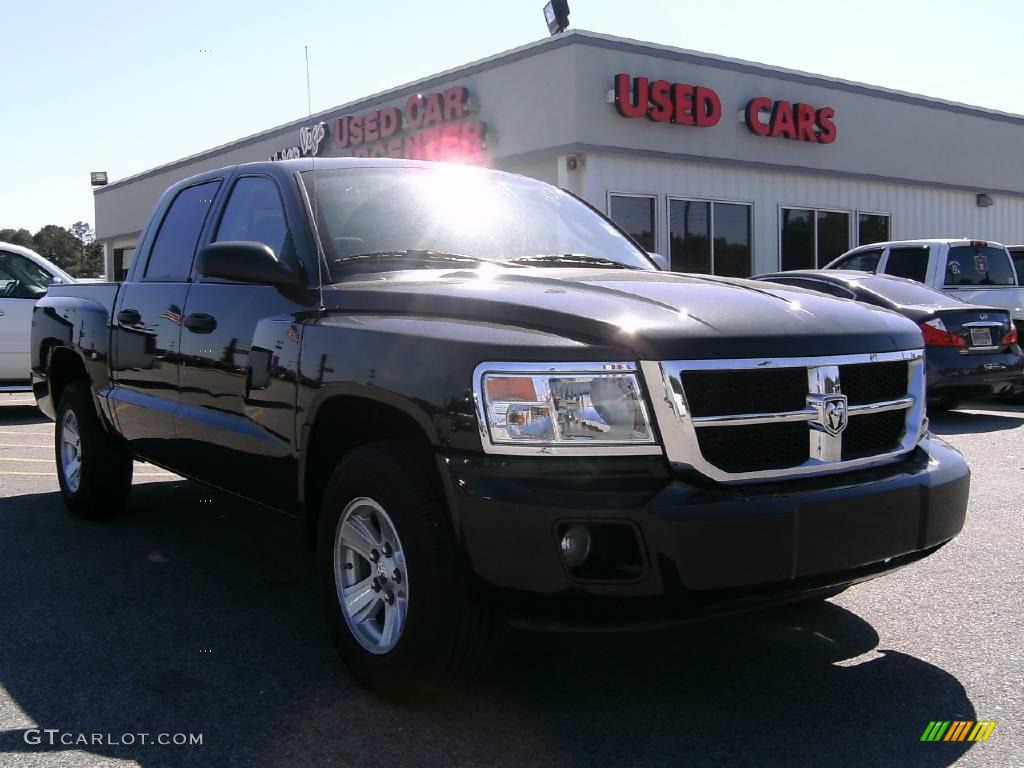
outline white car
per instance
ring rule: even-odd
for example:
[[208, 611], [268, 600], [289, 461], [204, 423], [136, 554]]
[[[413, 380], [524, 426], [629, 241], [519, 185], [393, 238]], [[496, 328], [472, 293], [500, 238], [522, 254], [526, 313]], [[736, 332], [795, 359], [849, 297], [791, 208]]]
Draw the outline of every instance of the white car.
[[825, 269], [857, 270], [898, 276], [926, 284], [971, 304], [996, 307], [1009, 310], [1019, 330], [1024, 331], [1024, 275], [1019, 276], [1010, 253], [1005, 246], [992, 241], [961, 239], [923, 239], [878, 243], [859, 247], [848, 252], [826, 265]]
[[37, 299], [44, 295], [52, 283], [74, 283], [76, 279], [32, 250], [16, 245], [0, 242], [0, 392], [31, 391], [30, 374], [30, 338], [33, 307]]

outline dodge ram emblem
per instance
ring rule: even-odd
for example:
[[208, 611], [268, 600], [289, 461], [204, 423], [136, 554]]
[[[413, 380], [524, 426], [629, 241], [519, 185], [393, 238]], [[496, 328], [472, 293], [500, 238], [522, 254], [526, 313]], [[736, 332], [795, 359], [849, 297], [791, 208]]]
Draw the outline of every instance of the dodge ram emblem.
[[819, 395], [809, 398], [809, 405], [816, 410], [815, 418], [811, 422], [812, 427], [834, 436], [838, 435], [846, 428], [848, 421], [847, 396], [838, 394], [831, 395]]

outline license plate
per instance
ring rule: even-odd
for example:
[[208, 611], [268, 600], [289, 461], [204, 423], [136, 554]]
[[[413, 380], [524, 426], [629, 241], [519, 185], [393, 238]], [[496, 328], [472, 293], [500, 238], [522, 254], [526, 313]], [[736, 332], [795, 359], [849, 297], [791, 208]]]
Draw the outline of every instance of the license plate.
[[972, 328], [970, 329], [971, 346], [992, 346], [993, 344], [991, 330], [986, 328]]

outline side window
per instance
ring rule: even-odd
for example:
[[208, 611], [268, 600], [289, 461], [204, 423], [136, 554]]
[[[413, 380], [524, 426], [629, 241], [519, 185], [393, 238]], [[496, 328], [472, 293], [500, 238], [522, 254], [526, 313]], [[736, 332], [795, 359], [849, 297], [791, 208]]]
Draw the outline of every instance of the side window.
[[832, 268], [837, 269], [875, 272], [884, 249], [873, 249], [858, 252], [850, 255], [835, 264]]
[[220, 185], [219, 180], [187, 188], [178, 193], [163, 220], [152, 247], [144, 276], [149, 279], [184, 280], [190, 273], [195, 250], [212, 201]]
[[1011, 255], [1014, 264], [1017, 277], [1017, 284], [1024, 287], [1024, 250], [1021, 251], [1011, 251]]
[[926, 246], [915, 246], [911, 247], [891, 247], [884, 271], [887, 274], [912, 280], [922, 283], [926, 282], [929, 255], [930, 249]]
[[19, 254], [4, 251], [0, 251], [0, 298], [38, 299], [46, 293], [51, 280], [51, 275], [29, 259]]
[[277, 257], [281, 258], [287, 234], [287, 223], [277, 187], [272, 178], [252, 176], [239, 179], [233, 188], [217, 230], [215, 241], [249, 241], [263, 243], [272, 249]]

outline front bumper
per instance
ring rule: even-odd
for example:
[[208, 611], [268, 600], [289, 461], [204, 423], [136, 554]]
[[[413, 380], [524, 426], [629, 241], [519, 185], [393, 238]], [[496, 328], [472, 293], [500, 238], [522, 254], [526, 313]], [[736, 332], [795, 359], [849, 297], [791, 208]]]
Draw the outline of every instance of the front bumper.
[[[517, 612], [536, 615], [538, 623], [558, 623], [572, 612], [582, 622], [608, 625], [657, 623], [779, 601], [840, 588], [921, 558], [954, 537], [965, 524], [970, 472], [960, 453], [931, 435], [903, 460], [889, 465], [840, 475], [743, 486], [701, 484], [672, 476], [661, 460], [603, 460], [563, 463], [556, 460], [443, 457], [454, 521], [472, 570]], [[570, 523], [619, 523], [635, 531], [641, 556], [638, 567], [629, 578], [581, 578], [566, 567], [559, 548], [560, 531]]]
[[926, 347], [926, 384], [928, 395], [947, 394], [969, 396], [982, 396], [1024, 385], [1024, 358], [1021, 354], [1019, 346], [1014, 345], [1007, 351], [988, 354], [961, 354], [956, 348]]

